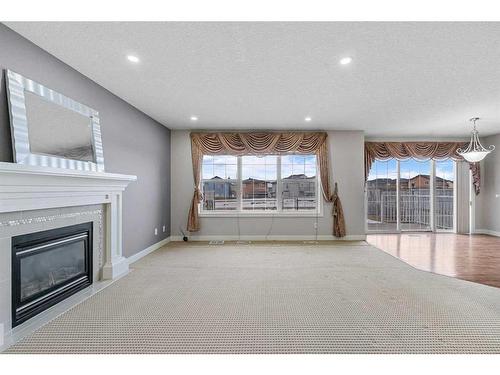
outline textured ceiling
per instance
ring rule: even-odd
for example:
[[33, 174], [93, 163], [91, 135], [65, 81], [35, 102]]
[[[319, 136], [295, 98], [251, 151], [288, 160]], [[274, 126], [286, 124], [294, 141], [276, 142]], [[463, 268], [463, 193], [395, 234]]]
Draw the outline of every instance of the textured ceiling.
[[[170, 128], [237, 129], [343, 129], [364, 130], [369, 137], [428, 137], [465, 136], [469, 131], [468, 118], [477, 115], [483, 118], [478, 127], [482, 135], [500, 133], [500, 23], [339, 23], [71, 23], [17, 23], [7, 22], [8, 26], [163, 124]], [[353, 63], [342, 67], [338, 62], [342, 56], [353, 56]], [[142, 61], [135, 65], [125, 59], [126, 54], [136, 54]], [[200, 117], [197, 123], [190, 122], [191, 114]], [[304, 123], [305, 116], [312, 116], [312, 122]]]

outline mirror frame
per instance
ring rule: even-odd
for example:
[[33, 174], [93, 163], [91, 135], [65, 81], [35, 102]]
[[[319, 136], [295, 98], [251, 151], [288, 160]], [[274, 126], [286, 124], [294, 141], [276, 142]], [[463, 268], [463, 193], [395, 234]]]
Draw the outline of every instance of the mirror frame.
[[[99, 119], [99, 113], [93, 109], [23, 76], [10, 70], [6, 70], [7, 84], [7, 92], [14, 159], [15, 163], [44, 167], [59, 168], [86, 171], [104, 172], [104, 162], [103, 149]], [[91, 133], [94, 158], [95, 162], [77, 160], [43, 154], [31, 153], [29, 138], [29, 131], [24, 91], [32, 93], [41, 97], [45, 100], [54, 104], [70, 110], [82, 115], [88, 117], [91, 122]]]

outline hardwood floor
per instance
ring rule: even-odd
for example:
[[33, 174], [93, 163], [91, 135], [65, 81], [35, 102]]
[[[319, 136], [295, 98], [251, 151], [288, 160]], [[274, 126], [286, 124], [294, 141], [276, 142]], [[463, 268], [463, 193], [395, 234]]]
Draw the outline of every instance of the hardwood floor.
[[419, 269], [492, 286], [500, 287], [500, 238], [486, 235], [462, 235], [447, 233], [406, 233], [404, 234], [375, 234], [367, 236], [367, 241], [374, 246], [398, 258]]

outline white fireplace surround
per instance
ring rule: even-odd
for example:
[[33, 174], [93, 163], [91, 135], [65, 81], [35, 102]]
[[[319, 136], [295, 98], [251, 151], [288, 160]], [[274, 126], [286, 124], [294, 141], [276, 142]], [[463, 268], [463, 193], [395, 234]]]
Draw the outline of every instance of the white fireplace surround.
[[[67, 207], [99, 205], [104, 205], [104, 233], [102, 279], [106, 280], [115, 279], [128, 271], [129, 261], [122, 255], [122, 193], [130, 183], [137, 180], [137, 176], [100, 172], [92, 172], [23, 165], [12, 163], [0, 162], [0, 216], [8, 217], [10, 213], [38, 210], [59, 209]], [[6, 227], [23, 224], [16, 220], [0, 220], [0, 237], [5, 237]], [[1, 279], [12, 275], [0, 275]], [[9, 331], [11, 327], [3, 327], [5, 331]], [[0, 269], [6, 269], [10, 270], [10, 267], [0, 267]], [[0, 301], [0, 303], [9, 302], [11, 301]]]
[[31, 166], [12, 163], [0, 162], [0, 213], [23, 211], [31, 210], [100, 204], [106, 204], [105, 225], [106, 229], [105, 240], [105, 261], [103, 269], [103, 279], [112, 279], [122, 274], [128, 270], [128, 263], [122, 254], [122, 193], [129, 183], [137, 180], [137, 176], [98, 172], [88, 172]]

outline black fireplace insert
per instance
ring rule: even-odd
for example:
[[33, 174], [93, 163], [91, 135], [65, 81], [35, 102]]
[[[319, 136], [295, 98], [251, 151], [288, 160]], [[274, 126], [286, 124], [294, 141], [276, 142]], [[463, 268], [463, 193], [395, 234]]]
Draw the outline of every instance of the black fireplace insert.
[[92, 284], [92, 222], [12, 237], [12, 325], [16, 326], [22, 323], [66, 298]]

